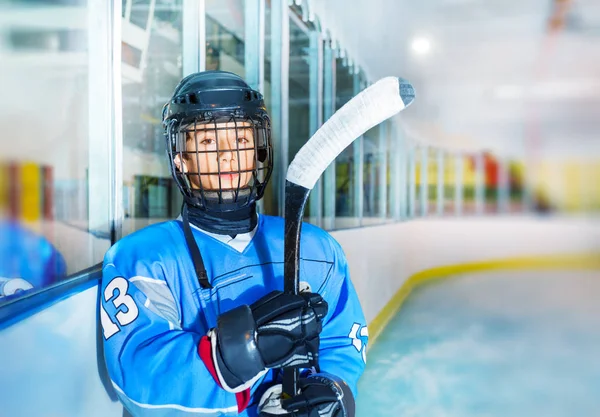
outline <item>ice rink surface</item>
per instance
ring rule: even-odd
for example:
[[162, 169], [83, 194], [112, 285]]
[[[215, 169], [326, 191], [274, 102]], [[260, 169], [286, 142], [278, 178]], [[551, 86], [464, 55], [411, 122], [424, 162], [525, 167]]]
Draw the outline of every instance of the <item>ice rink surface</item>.
[[572, 417], [600, 417], [600, 271], [578, 272], [561, 271], [509, 272], [505, 271], [464, 275], [424, 285], [413, 292], [368, 352], [366, 371], [360, 380], [357, 417], [397, 416], [450, 417]]

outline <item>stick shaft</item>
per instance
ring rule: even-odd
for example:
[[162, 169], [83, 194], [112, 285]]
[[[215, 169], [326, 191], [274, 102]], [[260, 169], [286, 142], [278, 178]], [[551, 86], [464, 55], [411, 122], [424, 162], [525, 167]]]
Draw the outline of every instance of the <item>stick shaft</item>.
[[[299, 288], [300, 241], [300, 236], [304, 211], [310, 190], [296, 184], [286, 181], [285, 190], [285, 224], [284, 247], [284, 291], [293, 294], [298, 294]], [[297, 391], [298, 370], [294, 368], [285, 368], [283, 376], [283, 393], [291, 397], [295, 395]]]

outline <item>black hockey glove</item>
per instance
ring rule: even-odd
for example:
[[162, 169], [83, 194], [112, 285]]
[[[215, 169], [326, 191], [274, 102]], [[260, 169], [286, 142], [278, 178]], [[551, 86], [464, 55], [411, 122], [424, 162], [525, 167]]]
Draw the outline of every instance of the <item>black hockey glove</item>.
[[281, 401], [281, 385], [274, 386], [265, 392], [259, 403], [259, 417], [355, 417], [355, 404], [353, 395], [347, 384], [340, 379], [330, 374], [320, 373], [299, 380], [299, 394], [292, 398]]
[[217, 327], [209, 333], [212, 346], [213, 360], [221, 386], [229, 391], [238, 392], [250, 387], [267, 369], [289, 367], [310, 367], [318, 365], [319, 335], [322, 329], [322, 321], [327, 313], [328, 306], [319, 294], [303, 293], [296, 295], [273, 291], [250, 306], [244, 305], [218, 316]]

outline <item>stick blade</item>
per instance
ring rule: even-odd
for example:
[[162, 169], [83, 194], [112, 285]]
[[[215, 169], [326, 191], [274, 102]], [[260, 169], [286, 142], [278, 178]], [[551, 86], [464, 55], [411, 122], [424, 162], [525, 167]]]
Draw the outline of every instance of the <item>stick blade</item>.
[[371, 128], [400, 112], [414, 101], [415, 95], [413, 86], [405, 79], [394, 77], [386, 77], [378, 81], [361, 92], [342, 107], [328, 120], [321, 127], [312, 137], [298, 152], [289, 167], [286, 178], [289, 182], [300, 185], [308, 189], [312, 189], [320, 176], [336, 157], [351, 143]]

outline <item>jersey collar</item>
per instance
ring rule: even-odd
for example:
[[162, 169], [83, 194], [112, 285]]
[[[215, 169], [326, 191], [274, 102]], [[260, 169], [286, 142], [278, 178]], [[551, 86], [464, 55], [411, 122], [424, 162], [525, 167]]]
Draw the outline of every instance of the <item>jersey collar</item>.
[[[219, 241], [228, 245], [237, 251], [241, 253], [244, 251], [251, 241], [255, 234], [258, 227], [259, 222], [257, 220], [257, 223], [253, 230], [247, 233], [237, 234], [234, 239], [231, 236], [227, 235], [218, 234], [209, 232], [200, 228], [196, 226], [190, 222], [190, 226], [194, 229], [199, 231]], [[181, 214], [176, 220], [181, 221], [182, 219]], [[257, 213], [257, 217], [259, 216]]]

